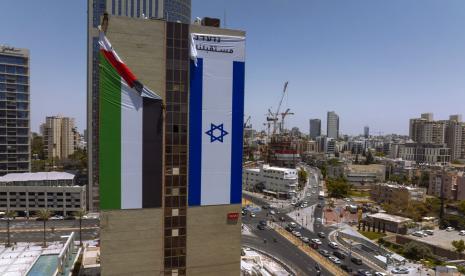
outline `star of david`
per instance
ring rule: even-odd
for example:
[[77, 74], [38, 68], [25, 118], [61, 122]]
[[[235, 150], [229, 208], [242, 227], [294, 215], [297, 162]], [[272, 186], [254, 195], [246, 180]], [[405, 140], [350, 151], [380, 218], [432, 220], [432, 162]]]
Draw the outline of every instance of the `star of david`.
[[[218, 141], [222, 143], [223, 143], [223, 137], [229, 133], [223, 129], [223, 124], [216, 125], [212, 123], [211, 124], [210, 130], [206, 131], [205, 133], [210, 136], [210, 142]], [[219, 131], [220, 133], [220, 135], [215, 135], [215, 130]]]

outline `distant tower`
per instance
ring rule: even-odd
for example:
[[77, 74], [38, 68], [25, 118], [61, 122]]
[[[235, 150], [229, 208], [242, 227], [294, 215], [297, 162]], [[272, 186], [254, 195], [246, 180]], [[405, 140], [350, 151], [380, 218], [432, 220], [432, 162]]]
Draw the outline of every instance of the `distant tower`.
[[337, 139], [339, 136], [339, 116], [333, 111], [329, 111], [327, 114], [327, 137]]
[[364, 129], [364, 136], [365, 138], [369, 138], [369, 126], [365, 126]]
[[321, 120], [319, 119], [310, 119], [310, 138], [314, 140], [318, 137], [321, 136]]

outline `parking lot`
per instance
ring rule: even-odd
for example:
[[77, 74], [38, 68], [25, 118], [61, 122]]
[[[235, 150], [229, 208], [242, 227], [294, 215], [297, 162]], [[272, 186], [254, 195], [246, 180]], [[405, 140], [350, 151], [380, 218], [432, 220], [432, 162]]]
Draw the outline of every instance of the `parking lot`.
[[454, 240], [458, 240], [462, 239], [465, 240], [465, 236], [463, 236], [459, 235], [459, 231], [455, 230], [449, 232], [445, 230], [440, 230], [438, 228], [434, 229], [434, 233], [435, 234], [424, 237], [418, 237], [411, 235], [409, 235], [409, 239], [410, 238], [428, 243], [434, 245], [448, 249], [453, 250], [454, 250], [454, 247], [450, 244]]

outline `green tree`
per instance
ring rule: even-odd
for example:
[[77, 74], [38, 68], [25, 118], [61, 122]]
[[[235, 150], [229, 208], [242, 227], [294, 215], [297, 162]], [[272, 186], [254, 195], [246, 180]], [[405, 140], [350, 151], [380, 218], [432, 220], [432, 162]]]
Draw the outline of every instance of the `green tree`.
[[326, 180], [326, 184], [328, 191], [329, 196], [336, 198], [340, 198], [345, 197], [347, 196], [350, 190], [350, 186], [345, 178], [338, 178], [336, 179], [328, 179]]
[[459, 202], [458, 206], [457, 206], [459, 211], [463, 214], [465, 214], [465, 200], [463, 200]]
[[308, 175], [307, 171], [303, 168], [300, 168], [298, 171], [298, 176], [299, 188], [302, 189], [307, 181]]
[[374, 158], [370, 150], [369, 149], [366, 157], [365, 164], [366, 165], [373, 164], [374, 162]]
[[5, 216], [7, 220], [7, 242], [6, 247], [10, 247], [11, 246], [10, 237], [10, 221], [16, 217], [17, 216], [17, 212], [9, 210], [5, 214]]
[[32, 155], [36, 155], [38, 158], [39, 159], [44, 159], [45, 157], [44, 146], [43, 137], [38, 134], [34, 132], [33, 134], [32, 132], [31, 151]]
[[42, 209], [38, 211], [36, 215], [37, 215], [39, 219], [43, 221], [43, 247], [46, 247], [46, 224], [47, 222], [53, 214], [50, 210], [46, 209]]
[[429, 187], [429, 172], [422, 172], [420, 177], [419, 186], [427, 188]]
[[79, 221], [79, 232], [80, 246], [82, 246], [82, 221], [83, 217], [88, 213], [85, 210], [81, 209], [81, 210], [74, 212], [74, 216], [78, 217]]
[[452, 245], [455, 249], [456, 252], [460, 254], [464, 251], [465, 251], [465, 244], [464, 240], [454, 240], [453, 242], [452, 240]]
[[417, 260], [424, 259], [424, 258], [432, 256], [432, 252], [430, 248], [427, 246], [414, 242], [409, 242], [404, 248], [403, 252], [406, 257], [413, 260]]

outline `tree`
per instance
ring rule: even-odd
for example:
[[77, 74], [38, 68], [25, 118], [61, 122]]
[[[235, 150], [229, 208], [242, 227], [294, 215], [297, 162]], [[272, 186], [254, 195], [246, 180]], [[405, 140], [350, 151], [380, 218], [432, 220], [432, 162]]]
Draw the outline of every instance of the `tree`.
[[43, 137], [34, 132], [32, 135], [31, 148], [31, 152], [33, 156], [36, 155], [38, 159], [44, 159], [45, 157], [44, 146]]
[[420, 177], [419, 186], [423, 187], [428, 188], [429, 184], [429, 172], [422, 172]]
[[374, 162], [374, 158], [370, 150], [369, 149], [366, 157], [365, 164], [366, 165], [373, 164]]
[[465, 213], [465, 200], [463, 200], [459, 202], [458, 207], [459, 211], [463, 214]]
[[9, 210], [5, 214], [6, 219], [7, 217], [7, 242], [6, 247], [10, 247], [11, 246], [10, 237], [10, 221], [16, 217], [17, 216], [17, 212]]
[[44, 233], [43, 240], [43, 247], [46, 247], [46, 223], [53, 214], [52, 212], [47, 209], [42, 209], [38, 211], [36, 215], [38, 216], [39, 220], [43, 221], [43, 235]]
[[454, 240], [453, 242], [452, 240], [452, 245], [455, 249], [456, 252], [460, 254], [464, 251], [465, 251], [465, 244], [464, 240]]
[[85, 210], [81, 209], [78, 211], [74, 212], [74, 216], [78, 217], [79, 221], [79, 232], [80, 246], [82, 246], [82, 221], [83, 217], [88, 213]]
[[327, 179], [326, 185], [328, 190], [329, 196], [333, 197], [338, 198], [346, 197], [348, 194], [350, 190], [350, 186], [345, 178], [339, 178], [335, 179]]
[[424, 258], [432, 256], [432, 252], [430, 248], [427, 246], [414, 242], [409, 242], [404, 248], [403, 252], [406, 257], [413, 260], [417, 260], [424, 259]]

